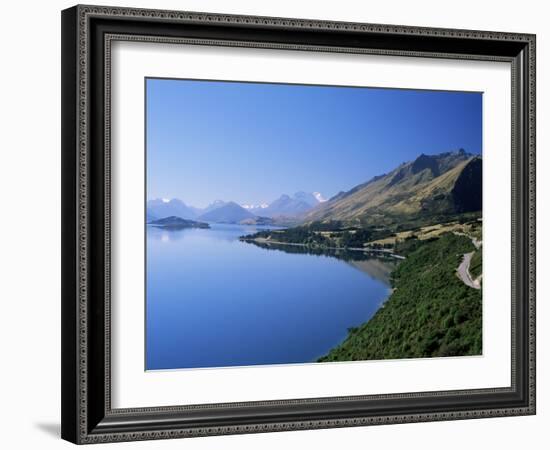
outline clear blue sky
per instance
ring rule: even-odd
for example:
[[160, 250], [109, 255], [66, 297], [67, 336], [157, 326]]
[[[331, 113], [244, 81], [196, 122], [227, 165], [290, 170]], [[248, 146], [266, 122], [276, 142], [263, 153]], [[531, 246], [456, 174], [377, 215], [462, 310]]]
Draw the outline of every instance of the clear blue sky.
[[403, 162], [415, 159], [420, 153], [433, 154], [463, 148], [470, 153], [482, 153], [482, 94], [474, 93], [247, 83], [180, 80], [147, 79], [147, 198], [178, 198], [193, 206], [202, 207], [217, 199], [255, 204], [272, 201], [284, 193], [291, 195], [296, 191], [320, 192], [327, 198], [364, 182], [376, 175], [388, 172]]

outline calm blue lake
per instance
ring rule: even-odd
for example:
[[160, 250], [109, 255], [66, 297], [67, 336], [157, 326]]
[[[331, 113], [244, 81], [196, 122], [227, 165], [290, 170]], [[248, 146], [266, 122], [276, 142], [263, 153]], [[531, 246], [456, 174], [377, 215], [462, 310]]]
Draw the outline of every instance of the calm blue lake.
[[151, 227], [147, 231], [146, 369], [194, 368], [313, 362], [346, 338], [348, 328], [360, 325], [372, 316], [389, 295], [389, 274], [392, 269], [391, 263], [378, 259], [366, 259], [359, 254], [308, 254], [297, 248], [268, 249], [237, 240], [239, 236], [265, 229], [253, 226], [211, 224], [212, 229], [188, 229], [172, 231]]

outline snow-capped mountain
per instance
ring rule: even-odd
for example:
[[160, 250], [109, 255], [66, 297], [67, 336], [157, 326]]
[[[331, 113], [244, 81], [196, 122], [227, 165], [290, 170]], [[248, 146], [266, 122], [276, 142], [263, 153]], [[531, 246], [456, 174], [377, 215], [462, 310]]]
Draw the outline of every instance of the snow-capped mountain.
[[312, 194], [317, 200], [320, 203], [326, 202], [329, 199], [324, 198], [321, 193], [317, 192], [313, 192]]
[[293, 197], [293, 199], [301, 201], [306, 203], [312, 207], [313, 207], [323, 201], [318, 199], [320, 197], [322, 198], [321, 194], [317, 192], [310, 193], [308, 192], [300, 191], [296, 193], [295, 193]]
[[280, 216], [291, 217], [299, 216], [309, 211], [315, 207], [320, 203], [325, 201], [321, 194], [317, 192], [311, 193], [300, 191], [291, 196], [284, 194], [279, 197], [279, 198], [268, 204], [264, 204], [259, 207], [250, 208], [246, 208], [255, 214], [271, 218]]
[[184, 219], [191, 219], [201, 218], [212, 221], [237, 222], [241, 220], [248, 220], [280, 217], [295, 218], [308, 212], [327, 200], [318, 192], [307, 193], [309, 192], [300, 191], [291, 196], [284, 194], [270, 203], [250, 204], [238, 204], [232, 201], [216, 200], [203, 209], [190, 206], [178, 199], [155, 199], [147, 201], [147, 222], [172, 216]]
[[261, 204], [256, 205], [252, 204], [241, 204], [240, 206], [243, 208], [248, 210], [263, 209], [267, 208], [270, 205], [267, 203], [263, 203]]

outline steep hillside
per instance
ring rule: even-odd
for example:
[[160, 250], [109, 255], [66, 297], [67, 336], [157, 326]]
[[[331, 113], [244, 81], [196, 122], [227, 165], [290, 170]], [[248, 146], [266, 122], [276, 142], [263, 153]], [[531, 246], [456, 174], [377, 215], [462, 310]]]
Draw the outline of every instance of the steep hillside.
[[304, 222], [325, 221], [338, 220], [356, 224], [385, 225], [411, 219], [430, 218], [481, 210], [481, 187], [482, 165], [481, 157], [470, 154], [461, 149], [456, 152], [449, 152], [436, 155], [421, 155], [415, 160], [401, 165], [389, 173], [374, 178], [366, 183], [359, 185], [347, 192], [342, 192], [326, 202], [319, 205], [304, 216]]
[[434, 240], [425, 241], [421, 246], [407, 254], [407, 258], [392, 273], [392, 283], [393, 291], [389, 298], [370, 320], [355, 328], [350, 329], [347, 338], [318, 361], [324, 362], [335, 361], [414, 358], [477, 355], [482, 354], [482, 306], [481, 291], [468, 287], [456, 276], [455, 272], [463, 254], [476, 250], [468, 237], [448, 233]]

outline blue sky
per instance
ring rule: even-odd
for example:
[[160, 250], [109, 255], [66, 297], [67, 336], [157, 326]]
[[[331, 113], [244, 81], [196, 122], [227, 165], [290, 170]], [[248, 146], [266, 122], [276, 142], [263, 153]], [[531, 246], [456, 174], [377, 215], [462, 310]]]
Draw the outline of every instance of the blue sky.
[[272, 201], [284, 193], [291, 195], [296, 191], [319, 192], [327, 198], [392, 169], [403, 162], [415, 159], [420, 153], [433, 154], [463, 148], [470, 153], [482, 153], [482, 94], [477, 93], [315, 86], [157, 79], [146, 79], [147, 147], [147, 198], [178, 198], [193, 206], [203, 207], [217, 199], [252, 204]]

